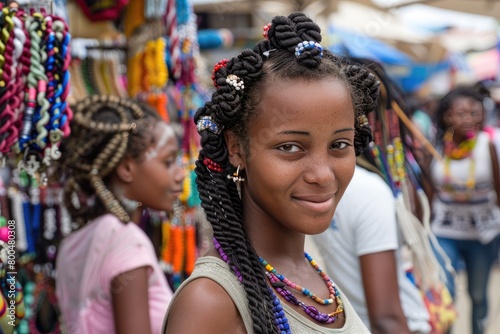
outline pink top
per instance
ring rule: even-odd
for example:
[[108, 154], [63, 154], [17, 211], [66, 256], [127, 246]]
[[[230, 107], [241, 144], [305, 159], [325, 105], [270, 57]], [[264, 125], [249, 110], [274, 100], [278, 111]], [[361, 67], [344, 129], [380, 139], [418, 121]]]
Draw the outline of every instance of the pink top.
[[[76, 334], [105, 334], [114, 333], [114, 327], [112, 304], [112, 297], [110, 289], [112, 279], [118, 275], [145, 266], [149, 266], [149, 310], [152, 333], [160, 333], [163, 319], [172, 296], [172, 292], [160, 267], [152, 244], [147, 235], [134, 223], [123, 224], [113, 215], [107, 214], [93, 220], [79, 230], [72, 233], [62, 241], [57, 258], [56, 293], [67, 331]], [[123, 283], [126, 288], [126, 277]]]

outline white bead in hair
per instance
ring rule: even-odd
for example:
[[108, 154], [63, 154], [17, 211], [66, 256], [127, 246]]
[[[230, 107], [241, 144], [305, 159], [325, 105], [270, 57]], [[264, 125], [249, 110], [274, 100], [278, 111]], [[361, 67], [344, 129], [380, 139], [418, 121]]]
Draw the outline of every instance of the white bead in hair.
[[358, 117], [358, 121], [361, 126], [365, 126], [369, 125], [369, 123], [368, 119], [366, 115], [361, 115], [359, 116]]
[[243, 90], [244, 88], [244, 81], [240, 78], [237, 76], [233, 74], [229, 74], [226, 79], [226, 81], [229, 85], [233, 86], [236, 90]]

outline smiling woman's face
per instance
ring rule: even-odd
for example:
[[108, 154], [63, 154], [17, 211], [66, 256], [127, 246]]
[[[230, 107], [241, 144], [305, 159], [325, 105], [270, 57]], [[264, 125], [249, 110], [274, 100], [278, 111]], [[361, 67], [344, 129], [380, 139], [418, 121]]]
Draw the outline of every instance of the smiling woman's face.
[[239, 158], [232, 158], [231, 163], [236, 166], [240, 164], [244, 171], [246, 179], [244, 183], [242, 197], [245, 216], [259, 221], [259, 224], [272, 224], [298, 233], [315, 234], [324, 231], [329, 225], [337, 205], [353, 175], [355, 163], [354, 138], [354, 109], [349, 91], [341, 81], [331, 78], [326, 79], [306, 81], [301, 80], [276, 83], [264, 93], [256, 111], [256, 115], [249, 125], [249, 149]]

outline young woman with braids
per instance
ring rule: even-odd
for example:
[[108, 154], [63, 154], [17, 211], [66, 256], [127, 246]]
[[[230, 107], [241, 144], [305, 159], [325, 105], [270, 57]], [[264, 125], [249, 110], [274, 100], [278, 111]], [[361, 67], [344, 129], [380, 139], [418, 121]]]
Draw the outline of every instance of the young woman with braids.
[[165, 319], [164, 333], [369, 333], [348, 301], [329, 278], [304, 251], [305, 234], [318, 234], [328, 227], [337, 205], [353, 175], [356, 157], [372, 138], [365, 114], [375, 109], [379, 84], [374, 75], [361, 66], [350, 66], [320, 46], [321, 36], [319, 27], [302, 13], [293, 13], [287, 17], [277, 16], [265, 29], [265, 40], [228, 61], [222, 61], [215, 66], [213, 77], [216, 90], [209, 101], [194, 115], [202, 146], [196, 166], [197, 183], [206, 217], [213, 227], [214, 247], [198, 260], [194, 272], [177, 291]]
[[108, 96], [92, 96], [78, 103], [74, 109], [75, 115], [71, 126], [72, 133], [63, 145], [63, 155], [56, 175], [65, 179], [65, 204], [78, 228], [63, 240], [59, 249], [57, 261], [56, 293], [68, 333], [160, 333], [163, 316], [173, 295], [159, 266], [151, 241], [137, 224], [143, 207], [169, 212], [181, 191], [184, 173], [177, 163], [178, 146], [176, 137], [171, 127], [162, 121], [154, 110], [127, 99]]

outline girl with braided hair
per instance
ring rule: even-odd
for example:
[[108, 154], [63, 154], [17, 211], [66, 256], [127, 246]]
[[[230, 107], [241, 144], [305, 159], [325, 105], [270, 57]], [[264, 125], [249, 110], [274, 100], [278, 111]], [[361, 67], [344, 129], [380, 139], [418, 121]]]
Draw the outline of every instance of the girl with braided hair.
[[337, 204], [349, 183], [354, 171], [356, 157], [371, 140], [366, 114], [375, 108], [378, 95], [378, 80], [362, 66], [347, 64], [320, 46], [321, 36], [319, 27], [302, 13], [293, 13], [287, 17], [277, 16], [265, 29], [265, 40], [228, 61], [222, 61], [215, 66], [213, 78], [216, 89], [211, 100], [198, 110], [195, 119], [201, 138], [201, 150], [196, 164], [197, 184], [206, 217], [213, 227], [214, 247], [198, 260], [194, 272], [177, 290], [165, 319], [164, 333], [369, 333], [346, 299], [331, 280], [304, 251], [305, 234], [319, 234], [329, 226]]
[[75, 105], [75, 115], [71, 125], [71, 134], [63, 145], [60, 163], [55, 174], [65, 181], [65, 204], [74, 222], [78, 223], [78, 228], [62, 241], [57, 258], [56, 293], [68, 333], [160, 333], [161, 323], [172, 294], [159, 264], [151, 241], [138, 225], [143, 207], [169, 212], [181, 192], [184, 172], [177, 163], [178, 141], [172, 128], [161, 120], [154, 110], [130, 100], [111, 96], [92, 96]]

